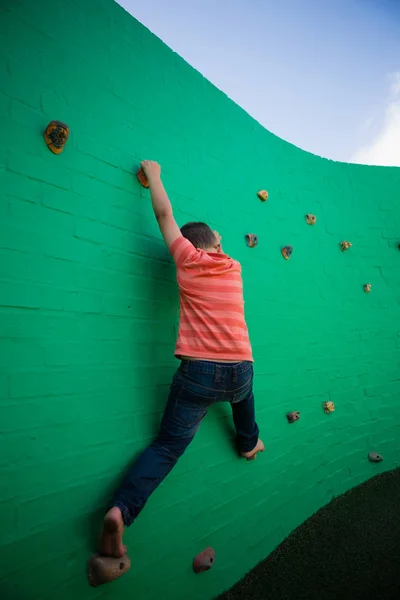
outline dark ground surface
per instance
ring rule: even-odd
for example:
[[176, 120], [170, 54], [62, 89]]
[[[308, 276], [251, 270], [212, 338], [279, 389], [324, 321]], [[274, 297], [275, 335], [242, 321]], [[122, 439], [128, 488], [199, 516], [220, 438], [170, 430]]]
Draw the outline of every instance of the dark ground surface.
[[227, 592], [220, 596], [218, 600], [391, 600], [400, 600], [400, 468], [378, 476], [344, 494], [319, 511], [297, 529], [268, 557], [258, 565], [242, 580]]

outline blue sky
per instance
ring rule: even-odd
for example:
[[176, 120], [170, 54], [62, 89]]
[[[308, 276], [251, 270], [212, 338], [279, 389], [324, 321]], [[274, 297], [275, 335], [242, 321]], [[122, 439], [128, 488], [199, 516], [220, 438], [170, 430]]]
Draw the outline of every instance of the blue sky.
[[270, 131], [306, 150], [336, 160], [374, 164], [400, 165], [400, 0], [117, 0], [123, 7]]

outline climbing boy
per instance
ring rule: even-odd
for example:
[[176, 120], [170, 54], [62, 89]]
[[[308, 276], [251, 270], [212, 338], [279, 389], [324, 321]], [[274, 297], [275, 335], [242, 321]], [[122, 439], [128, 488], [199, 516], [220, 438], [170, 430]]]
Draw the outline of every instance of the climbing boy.
[[253, 386], [253, 357], [244, 315], [244, 305], [240, 263], [223, 253], [220, 236], [203, 223], [188, 223], [180, 229], [175, 221], [171, 205], [161, 180], [161, 167], [154, 161], [142, 161], [141, 166], [148, 180], [154, 213], [164, 240], [176, 264], [180, 301], [180, 322], [175, 355], [181, 362], [172, 382], [166, 407], [157, 438], [140, 456], [132, 466], [116, 494], [104, 519], [99, 551], [102, 555], [120, 557], [127, 552], [122, 540], [124, 528], [130, 526], [143, 508], [151, 494], [172, 469], [195, 435], [210, 406], [224, 400], [231, 404], [237, 437], [237, 447], [240, 454], [249, 460], [264, 450], [255, 419]]

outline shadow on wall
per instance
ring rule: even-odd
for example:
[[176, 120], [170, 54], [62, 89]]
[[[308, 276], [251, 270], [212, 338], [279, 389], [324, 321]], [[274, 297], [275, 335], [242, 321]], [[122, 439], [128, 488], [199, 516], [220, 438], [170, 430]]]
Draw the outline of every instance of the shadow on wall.
[[[140, 296], [137, 292], [137, 287], [132, 288], [132, 295], [136, 294], [140, 298], [162, 298], [164, 302], [164, 309], [161, 313], [153, 304], [149, 303], [149, 309], [145, 318], [152, 325], [149, 337], [141, 343], [137, 350], [145, 364], [164, 365], [170, 363], [171, 343], [176, 337], [171, 327], [171, 341], [166, 344], [161, 344], [159, 338], [159, 323], [164, 320], [173, 323], [173, 315], [176, 315], [177, 292], [174, 277], [175, 273], [163, 244], [158, 243], [154, 240], [149, 240], [144, 251], [141, 245], [129, 247], [132, 254], [132, 267], [134, 266], [135, 256], [144, 252], [147, 259], [147, 278], [141, 288]], [[121, 464], [121, 473], [107, 482], [96, 503], [97, 508], [89, 519], [85, 518], [82, 523], [82, 537], [88, 540], [87, 548], [90, 553], [97, 546], [102, 519], [114, 493], [121, 483], [131, 465], [143, 451], [144, 447], [134, 453], [125, 466]], [[142, 437], [142, 444], [150, 443], [157, 434], [169, 390], [169, 383], [166, 383], [165, 372], [155, 367], [152, 371], [152, 384], [153, 390], [152, 401], [147, 407], [143, 407], [142, 417], [148, 423], [142, 428], [148, 432], [147, 437]], [[138, 403], [137, 398], [132, 397], [132, 403]], [[140, 390], [138, 394], [140, 399]]]

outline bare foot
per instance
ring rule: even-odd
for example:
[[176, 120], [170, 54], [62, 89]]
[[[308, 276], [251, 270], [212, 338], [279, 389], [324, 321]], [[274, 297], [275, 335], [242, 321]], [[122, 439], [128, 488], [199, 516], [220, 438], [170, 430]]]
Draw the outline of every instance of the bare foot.
[[118, 507], [112, 507], [107, 513], [104, 519], [102, 531], [99, 546], [99, 554], [112, 557], [118, 558], [122, 557], [126, 553], [127, 549], [122, 540], [124, 529], [124, 523], [121, 511]]
[[252, 451], [248, 452], [242, 452], [240, 455], [248, 460], [253, 460], [255, 459], [258, 452], [263, 452], [264, 450], [264, 446], [263, 442], [259, 439], [255, 447]]

